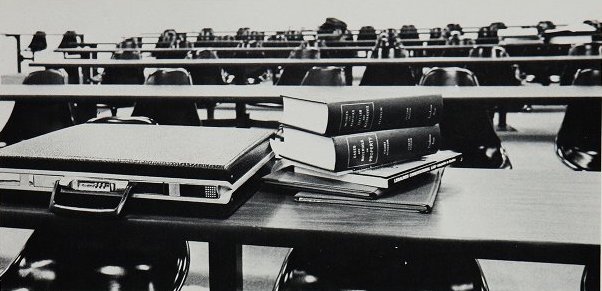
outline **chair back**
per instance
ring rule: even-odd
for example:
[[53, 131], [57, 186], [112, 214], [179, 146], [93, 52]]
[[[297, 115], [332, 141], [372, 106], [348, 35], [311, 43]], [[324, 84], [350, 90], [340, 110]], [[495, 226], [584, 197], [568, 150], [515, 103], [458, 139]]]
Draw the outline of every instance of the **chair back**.
[[78, 37], [77, 33], [74, 31], [66, 31], [63, 35], [63, 37], [58, 47], [59, 48], [76, 48], [78, 45], [78, 41], [77, 37]]
[[419, 83], [422, 86], [478, 86], [479, 83], [475, 75], [469, 70], [461, 68], [456, 67], [440, 68], [436, 67], [433, 68], [423, 75]]
[[215, 40], [215, 37], [214, 32], [212, 28], [203, 28], [201, 32], [199, 33], [197, 37], [197, 41], [211, 41]]
[[[162, 125], [177, 125], [200, 126], [201, 123], [197, 111], [196, 103], [189, 101], [157, 100], [149, 100], [145, 101], [137, 102], [133, 111], [132, 116], [142, 116], [147, 117]], [[184, 69], [160, 69], [150, 75], [145, 83], [148, 85], [192, 85], [192, 79], [188, 71]]]
[[[190, 68], [189, 71], [194, 85], [226, 85], [222, 73], [222, 69], [218, 67], [198, 67], [194, 68]], [[214, 51], [203, 49], [189, 51], [185, 59], [218, 59], [218, 54]]]
[[301, 85], [324, 86], [344, 86], [345, 82], [344, 69], [341, 67], [329, 66], [327, 67], [314, 67], [309, 70], [306, 74], [301, 83]]
[[160, 69], [150, 75], [149, 76], [146, 81], [146, 85], [192, 85], [192, 80], [190, 76], [189, 72], [184, 69]]
[[357, 38], [357, 40], [376, 40], [378, 36], [373, 26], [364, 26], [360, 28]]
[[33, 36], [33, 37], [28, 47], [32, 52], [36, 52], [44, 50], [47, 48], [46, 33], [42, 31], [37, 31]]
[[[468, 68], [477, 75], [481, 85], [488, 86], [516, 86], [522, 84], [519, 75], [518, 65], [495, 64], [491, 64], [487, 66], [468, 66]], [[469, 51], [469, 57], [498, 58], [509, 57], [509, 55], [503, 47], [499, 46], [488, 47], [480, 46], [476, 46]]]
[[[101, 84], [131, 84], [140, 85], [145, 83], [144, 69], [143, 68], [106, 68], [103, 73]], [[141, 54], [137, 51], [117, 51], [112, 55], [111, 59], [126, 60], [134, 60], [141, 59]]]
[[[276, 85], [300, 85], [308, 71], [311, 69], [311, 66], [299, 66], [295, 67], [284, 67], [281, 72], [280, 77], [276, 80]], [[289, 58], [294, 59], [320, 59], [320, 51], [316, 48], [309, 48], [302, 46], [297, 48], [290, 52]]]
[[188, 243], [183, 240], [164, 239], [160, 235], [151, 240], [135, 239], [124, 240], [118, 233], [102, 236], [93, 234], [79, 235], [60, 235], [46, 231], [36, 230], [30, 237], [18, 257], [2, 275], [1, 279], [3, 290], [36, 290], [41, 288], [47, 290], [181, 290], [190, 267], [190, 253]]
[[[390, 66], [370, 65], [372, 66], [367, 66], [359, 85], [362, 86], [412, 86], [416, 84], [414, 74], [410, 66]], [[409, 56], [409, 52], [403, 49], [400, 44], [399, 37], [394, 32], [381, 35], [377, 41], [376, 45], [371, 52], [371, 57], [380, 59], [389, 58], [404, 58]], [[412, 29], [407, 26], [404, 26], [407, 31]]]
[[[28, 139], [60, 129], [74, 125], [74, 123], [68, 102], [54, 101], [16, 101], [12, 112], [5, 126], [0, 133], [0, 141], [8, 145], [23, 140]], [[48, 70], [32, 72], [24, 79], [23, 84], [32, 85], [62, 85], [66, 84], [66, 77], [64, 73], [58, 70]]]
[[[493, 127], [493, 123], [486, 106], [474, 102], [446, 101], [444, 105], [442, 117], [440, 124], [442, 143], [442, 149], [449, 149], [463, 153], [463, 161], [456, 166], [471, 168], [512, 168], [511, 164]], [[434, 68], [424, 74], [419, 85], [428, 86], [478, 86], [479, 82], [475, 75], [469, 70], [462, 68], [451, 67], [447, 68]]]
[[[601, 140], [602, 127], [600, 122], [602, 107], [600, 100], [588, 100], [584, 101], [573, 102], [568, 105], [560, 128], [556, 140], [556, 153], [563, 163], [572, 169], [576, 170], [593, 171], [601, 171], [601, 153], [602, 149]], [[572, 84], [576, 86], [598, 86], [602, 85], [602, 75], [600, 69], [579, 69], [575, 75]]]

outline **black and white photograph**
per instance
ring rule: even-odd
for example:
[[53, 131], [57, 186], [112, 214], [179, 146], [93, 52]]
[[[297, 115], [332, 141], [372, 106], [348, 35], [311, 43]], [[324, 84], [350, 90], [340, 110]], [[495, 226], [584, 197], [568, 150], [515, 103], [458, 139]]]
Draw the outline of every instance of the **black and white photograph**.
[[602, 126], [602, 1], [596, 0], [397, 0], [256, 0], [0, 0], [0, 291], [100, 290], [251, 291], [373, 291], [386, 290], [435, 291], [600, 290], [602, 195], [601, 156]]

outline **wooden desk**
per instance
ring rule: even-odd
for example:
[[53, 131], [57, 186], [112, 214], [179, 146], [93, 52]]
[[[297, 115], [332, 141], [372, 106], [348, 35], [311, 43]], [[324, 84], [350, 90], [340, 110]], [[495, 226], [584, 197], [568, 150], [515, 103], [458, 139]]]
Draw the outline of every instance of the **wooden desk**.
[[250, 67], [257, 66], [262, 67], [291, 66], [366, 66], [371, 65], [394, 66], [402, 65], [415, 66], [444, 66], [473, 65], [516, 64], [570, 64], [574, 65], [583, 64], [594, 64], [598, 65], [602, 63], [602, 56], [547, 56], [545, 57], [516, 57], [494, 58], [462, 57], [443, 57], [433, 58], [427, 57], [384, 59], [346, 58], [311, 59], [280, 59], [276, 58], [242, 59], [173, 59], [144, 60], [86, 59], [72, 59], [56, 61], [40, 61], [29, 63], [34, 67], [58, 68], [91, 67], [116, 68], [127, 68], [138, 67], [147, 68], [214, 67]]
[[[152, 48], [144, 47], [136, 49], [127, 48], [123, 49], [115, 48], [60, 48], [53, 50], [57, 52], [74, 54], [81, 53], [113, 53], [119, 51], [136, 51], [146, 53], [155, 53], [159, 52], [170, 53], [185, 52], [197, 50], [210, 50], [218, 52], [287, 52], [295, 49], [298, 47], [253, 47], [249, 48], [227, 47], [203, 47], [181, 48]], [[469, 50], [477, 47], [481, 48], [492, 47], [527, 47], [531, 48], [552, 47], [568, 47], [571, 45], [548, 45], [541, 42], [535, 43], [496, 44], [460, 45], [431, 45], [427, 46], [417, 45], [403, 46], [402, 49], [408, 50], [437, 51]], [[353, 47], [315, 47], [321, 51], [368, 51], [373, 49], [373, 46]]]
[[[243, 44], [252, 41], [264, 44], [273, 44], [281, 46], [295, 47], [305, 43], [323, 42], [327, 45], [336, 46], [366, 46], [371, 47], [375, 45], [376, 40], [304, 40], [294, 41], [296, 40], [282, 41], [260, 40], [259, 41], [249, 40], [203, 40], [199, 41], [190, 41], [191, 44], [196, 47], [213, 46], [218, 46], [232, 44]], [[441, 38], [439, 39], [400, 39], [401, 43], [405, 45], [415, 45], [424, 43], [441, 44], [445, 44], [446, 39]], [[71, 45], [76, 46], [90, 46], [94, 47], [100, 45], [112, 45], [114, 46], [118, 44], [117, 42], [78, 42]], [[152, 42], [146, 41], [141, 43], [144, 45], [156, 45], [158, 41]], [[498, 41], [498, 38], [494, 39]]]
[[515, 170], [446, 169], [435, 207], [431, 214], [408, 213], [388, 210], [370, 210], [359, 208], [295, 203], [289, 193], [264, 187], [228, 219], [215, 219], [129, 214], [120, 220], [86, 220], [53, 215], [44, 207], [28, 207], [5, 203], [0, 204], [0, 224], [7, 227], [40, 228], [59, 231], [104, 233], [108, 231], [151, 238], [159, 234], [180, 239], [210, 241], [210, 267], [230, 271], [210, 279], [211, 286], [221, 290], [220, 282], [232, 282], [241, 257], [227, 261], [211, 259], [211, 251], [236, 253], [241, 244], [299, 247], [303, 246], [332, 247], [343, 245], [354, 247], [398, 247], [433, 256], [439, 253], [459, 253], [477, 258], [579, 264], [591, 263], [599, 264], [600, 251], [601, 177], [599, 173], [583, 172], [534, 172]]
[[281, 95], [289, 95], [293, 96], [313, 91], [322, 93], [327, 91], [338, 92], [352, 91], [354, 95], [363, 92], [368, 96], [383, 95], [412, 95], [441, 94], [445, 100], [471, 100], [477, 102], [491, 103], [508, 102], [524, 102], [532, 104], [567, 104], [577, 100], [602, 99], [602, 91], [600, 86], [488, 86], [472, 87], [378, 86], [344, 86], [340, 87], [318, 86], [274, 86], [250, 85], [246, 86], [228, 85], [161, 86], [139, 85], [66, 85], [62, 86], [50, 85], [0, 85], [0, 100], [41, 100], [90, 101], [100, 102], [117, 101], [131, 101], [147, 99], [183, 99], [201, 102], [250, 103], [261, 102], [282, 103]]

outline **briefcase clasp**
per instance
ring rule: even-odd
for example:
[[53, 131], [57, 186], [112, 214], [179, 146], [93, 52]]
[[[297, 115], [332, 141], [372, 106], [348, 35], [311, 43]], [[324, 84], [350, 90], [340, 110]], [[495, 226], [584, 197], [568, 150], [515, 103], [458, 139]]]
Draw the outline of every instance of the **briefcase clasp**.
[[79, 178], [63, 177], [55, 183], [50, 201], [49, 210], [54, 213], [61, 214], [89, 215], [102, 216], [119, 216], [129, 196], [133, 184], [127, 181], [84, 178]]

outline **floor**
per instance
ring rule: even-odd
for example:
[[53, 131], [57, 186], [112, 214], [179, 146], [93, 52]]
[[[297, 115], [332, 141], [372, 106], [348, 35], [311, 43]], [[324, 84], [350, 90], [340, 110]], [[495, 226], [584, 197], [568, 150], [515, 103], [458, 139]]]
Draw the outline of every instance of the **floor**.
[[[564, 106], [534, 106], [532, 112], [508, 113], [508, 123], [517, 130], [498, 133], [515, 169], [529, 169], [535, 171], [545, 169], [551, 169], [557, 171], [572, 171], [561, 163], [554, 153], [554, 139], [563, 117]], [[479, 260], [491, 290], [578, 290], [583, 267], [575, 265], [567, 265], [486, 260]], [[251, 246], [244, 246], [243, 252], [244, 290], [270, 290], [283, 259], [289, 249]], [[183, 290], [208, 290], [208, 272], [207, 243], [191, 242], [190, 247], [192, 260], [189, 274]], [[18, 251], [31, 231], [27, 230], [0, 228], [0, 266], [5, 266]], [[279, 112], [272, 109], [258, 108], [250, 108], [251, 118], [260, 119], [272, 119], [279, 118]], [[232, 106], [220, 105], [216, 113], [216, 118], [227, 118], [234, 117]], [[127, 108], [120, 111], [118, 115], [128, 115], [132, 110]], [[199, 114], [203, 119], [205, 112], [199, 109]], [[0, 105], [0, 115], [5, 115]], [[103, 110], [102, 115], [109, 114]]]

